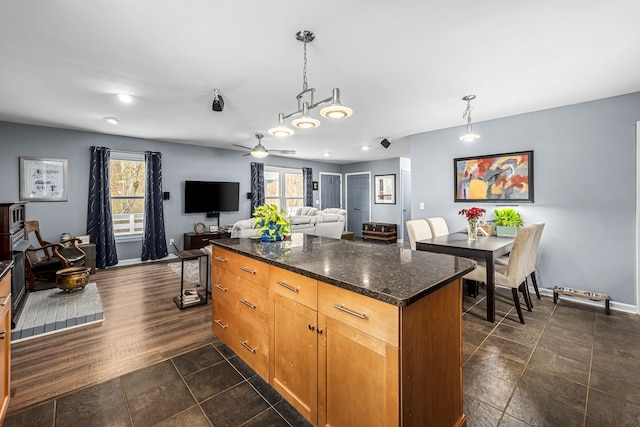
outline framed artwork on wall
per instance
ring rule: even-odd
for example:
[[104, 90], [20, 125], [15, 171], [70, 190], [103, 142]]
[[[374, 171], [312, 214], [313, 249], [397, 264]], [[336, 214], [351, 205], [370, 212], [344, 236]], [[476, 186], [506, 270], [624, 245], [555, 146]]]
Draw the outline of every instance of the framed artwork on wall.
[[534, 202], [533, 169], [533, 151], [527, 151], [458, 158], [454, 158], [454, 202], [460, 202]]
[[67, 201], [67, 159], [24, 157], [20, 157], [19, 196], [21, 201]]
[[377, 204], [396, 204], [396, 191], [395, 182], [396, 174], [389, 174], [387, 175], [375, 175], [374, 178], [375, 186], [374, 203]]

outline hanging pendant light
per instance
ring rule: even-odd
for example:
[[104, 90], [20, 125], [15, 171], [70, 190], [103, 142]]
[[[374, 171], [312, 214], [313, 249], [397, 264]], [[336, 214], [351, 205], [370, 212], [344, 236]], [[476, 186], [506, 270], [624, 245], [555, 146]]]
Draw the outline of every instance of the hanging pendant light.
[[468, 95], [462, 98], [463, 101], [467, 101], [467, 106], [463, 114], [463, 118], [467, 119], [466, 133], [459, 138], [461, 141], [468, 142], [472, 142], [480, 138], [480, 136], [472, 132], [471, 115], [472, 108], [470, 104], [472, 100], [477, 97], [474, 95]]
[[302, 91], [296, 97], [298, 104], [298, 109], [294, 112], [289, 114], [279, 113], [277, 126], [268, 130], [269, 133], [276, 136], [290, 136], [295, 132], [284, 124], [284, 120], [293, 117], [291, 124], [296, 127], [303, 129], [311, 129], [320, 126], [320, 121], [310, 116], [310, 111], [321, 105], [329, 104], [322, 108], [320, 113], [323, 117], [340, 119], [351, 116], [353, 112], [351, 108], [343, 105], [340, 100], [340, 88], [334, 88], [332, 92], [332, 96], [314, 103], [315, 88], [309, 88], [307, 80], [307, 44], [314, 40], [315, 36], [311, 31], [301, 30], [296, 35], [296, 39], [304, 44], [303, 85]]

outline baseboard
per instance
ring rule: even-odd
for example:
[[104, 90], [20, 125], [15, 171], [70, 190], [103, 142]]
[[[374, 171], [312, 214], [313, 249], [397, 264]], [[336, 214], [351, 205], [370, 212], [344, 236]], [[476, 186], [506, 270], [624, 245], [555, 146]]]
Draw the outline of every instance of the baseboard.
[[143, 261], [139, 258], [127, 259], [123, 260], [119, 260], [117, 264], [107, 268], [116, 267], [121, 267], [134, 265], [150, 263], [157, 262], [165, 262], [179, 258], [175, 254], [171, 253], [168, 256], [161, 259], [153, 260], [147, 260]]

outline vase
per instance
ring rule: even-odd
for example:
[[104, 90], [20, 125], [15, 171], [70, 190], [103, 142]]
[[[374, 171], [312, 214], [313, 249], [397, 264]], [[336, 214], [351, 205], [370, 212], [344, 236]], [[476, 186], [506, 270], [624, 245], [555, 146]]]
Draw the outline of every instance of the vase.
[[468, 240], [473, 241], [477, 240], [477, 220], [469, 220], [468, 223]]
[[280, 232], [281, 225], [274, 222], [269, 222], [267, 225], [269, 229], [262, 232], [261, 241], [265, 242], [282, 241], [282, 235]]

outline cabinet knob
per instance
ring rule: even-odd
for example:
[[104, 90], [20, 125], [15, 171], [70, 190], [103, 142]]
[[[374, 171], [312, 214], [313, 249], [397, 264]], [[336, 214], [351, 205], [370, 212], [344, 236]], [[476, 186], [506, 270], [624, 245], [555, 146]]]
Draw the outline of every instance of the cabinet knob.
[[6, 335], [6, 329], [0, 332], [0, 339], [3, 339], [1, 340], [5, 339]]
[[318, 328], [317, 331], [318, 334], [322, 334], [322, 329]]
[[310, 324], [308, 326], [309, 330], [313, 331], [315, 329], [314, 325]]

